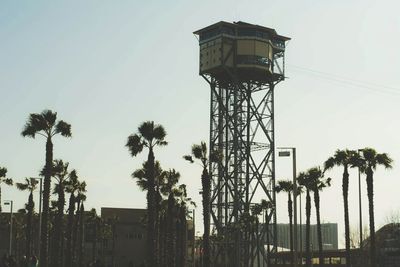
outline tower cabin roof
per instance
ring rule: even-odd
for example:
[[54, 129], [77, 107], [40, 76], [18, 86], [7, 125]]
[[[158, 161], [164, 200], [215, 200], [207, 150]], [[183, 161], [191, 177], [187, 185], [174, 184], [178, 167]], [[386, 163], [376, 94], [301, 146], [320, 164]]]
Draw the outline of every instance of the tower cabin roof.
[[222, 21], [215, 23], [206, 27], [193, 32], [194, 34], [199, 35], [210, 30], [217, 28], [221, 26], [226, 26], [230, 28], [238, 29], [243, 28], [248, 28], [260, 30], [260, 31], [269, 33], [273, 38], [285, 41], [291, 40], [291, 38], [281, 35], [277, 34], [276, 30], [271, 28], [266, 27], [254, 24], [252, 24], [240, 21], [231, 23], [223, 21]]

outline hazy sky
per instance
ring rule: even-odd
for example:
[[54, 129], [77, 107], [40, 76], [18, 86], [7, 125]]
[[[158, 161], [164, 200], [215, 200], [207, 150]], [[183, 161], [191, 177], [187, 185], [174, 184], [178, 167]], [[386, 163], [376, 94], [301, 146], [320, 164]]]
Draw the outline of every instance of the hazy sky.
[[[239, 20], [274, 28], [281, 34], [292, 38], [287, 47], [286, 59], [288, 79], [276, 87], [276, 146], [297, 146], [299, 171], [320, 164], [338, 148], [358, 148], [369, 146], [392, 156], [395, 162], [394, 170], [377, 172], [375, 178], [376, 224], [381, 227], [389, 213], [400, 209], [399, 199], [400, 173], [396, 163], [400, 160], [399, 130], [400, 98], [400, 22], [398, 1], [265, 1], [181, 1], [0, 1], [0, 104], [1, 146], [0, 165], [8, 168], [10, 176], [20, 182], [24, 177], [37, 176], [44, 163], [45, 142], [39, 135], [35, 140], [21, 138], [20, 133], [29, 113], [50, 109], [57, 111], [60, 118], [72, 124], [73, 139], [58, 137], [54, 139], [54, 156], [68, 162], [88, 184], [87, 207], [145, 207], [145, 193], [139, 190], [130, 176], [146, 157], [145, 153], [133, 160], [124, 146], [128, 135], [137, 131], [137, 127], [143, 120], [152, 120], [165, 126], [169, 145], [154, 152], [164, 168], [175, 168], [182, 173], [182, 182], [187, 184], [189, 193], [201, 208], [200, 187], [200, 167], [183, 161], [182, 155], [189, 153], [191, 144], [208, 139], [209, 107], [209, 89], [207, 84], [198, 74], [198, 41], [191, 32], [221, 20], [232, 22]], [[327, 222], [338, 222], [341, 236], [343, 232], [343, 222], [341, 188], [341, 169], [330, 173], [334, 184], [321, 195], [322, 219]], [[356, 172], [352, 170], [350, 185], [350, 219], [353, 226], [358, 226]], [[22, 208], [28, 194], [3, 186], [3, 199], [14, 199], [17, 208]], [[277, 158], [277, 178], [290, 178], [290, 159]], [[287, 222], [286, 196], [278, 196], [278, 222]], [[364, 222], [367, 223], [367, 200], [364, 196]], [[201, 222], [201, 209], [198, 208], [197, 224]], [[362, 192], [366, 193], [364, 176]]]

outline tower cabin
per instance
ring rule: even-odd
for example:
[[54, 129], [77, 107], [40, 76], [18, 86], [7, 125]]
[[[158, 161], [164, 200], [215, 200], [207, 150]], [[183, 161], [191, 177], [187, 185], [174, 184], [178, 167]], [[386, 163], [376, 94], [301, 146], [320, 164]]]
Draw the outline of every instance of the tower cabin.
[[230, 23], [222, 21], [209, 26], [194, 32], [199, 37], [200, 53], [200, 64], [199, 71], [200, 75], [208, 75], [220, 81], [230, 81], [234, 80], [239, 82], [254, 81], [265, 83], [276, 82], [284, 79], [284, 58], [285, 44], [290, 38], [280, 35], [273, 29], [243, 22], [238, 22]]

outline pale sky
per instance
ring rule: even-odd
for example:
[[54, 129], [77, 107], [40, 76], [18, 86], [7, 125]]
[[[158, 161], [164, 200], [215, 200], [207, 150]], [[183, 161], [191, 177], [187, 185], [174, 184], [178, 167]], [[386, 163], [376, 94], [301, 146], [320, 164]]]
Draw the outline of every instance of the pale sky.
[[[1, 138], [0, 166], [7, 167], [9, 176], [20, 182], [25, 177], [36, 176], [44, 164], [45, 141], [38, 136], [35, 140], [22, 138], [20, 133], [29, 113], [36, 113], [46, 109], [57, 111], [59, 118], [72, 124], [73, 139], [58, 137], [54, 140], [54, 157], [68, 162], [88, 184], [87, 208], [114, 207], [145, 208], [145, 193], [139, 190], [130, 175], [146, 159], [146, 152], [133, 160], [124, 146], [128, 135], [137, 131], [137, 127], [142, 121], [153, 120], [167, 128], [169, 146], [155, 150], [156, 157], [164, 168], [174, 168], [179, 170], [191, 196], [197, 203], [197, 226], [201, 225], [200, 166], [187, 164], [181, 156], [190, 152], [190, 145], [208, 139], [209, 107], [209, 89], [207, 84], [198, 74], [198, 41], [191, 32], [221, 20], [230, 22], [239, 20], [274, 28], [281, 34], [292, 38], [286, 49], [287, 79], [276, 87], [275, 100], [276, 146], [296, 146], [298, 150], [298, 171], [321, 164], [338, 148], [356, 149], [368, 146], [389, 154], [394, 160], [394, 169], [389, 171], [378, 170], [375, 176], [375, 208], [377, 228], [383, 225], [388, 214], [400, 208], [399, 200], [400, 174], [397, 163], [400, 159], [399, 131], [400, 70], [400, 21], [398, 1], [345, 0], [329, 1], [143, 1], [10, 1], [0, 2], [0, 112]], [[343, 213], [341, 189], [341, 169], [330, 173], [334, 185], [321, 194], [322, 221], [339, 223], [340, 239], [343, 234]], [[355, 170], [350, 176], [350, 218], [352, 226], [358, 226], [357, 176]], [[22, 208], [28, 194], [3, 186], [3, 200], [14, 199], [16, 208]], [[290, 159], [277, 158], [277, 178], [289, 178], [291, 173]], [[278, 222], [287, 223], [286, 196], [278, 196]], [[368, 223], [365, 177], [363, 177], [364, 222]]]

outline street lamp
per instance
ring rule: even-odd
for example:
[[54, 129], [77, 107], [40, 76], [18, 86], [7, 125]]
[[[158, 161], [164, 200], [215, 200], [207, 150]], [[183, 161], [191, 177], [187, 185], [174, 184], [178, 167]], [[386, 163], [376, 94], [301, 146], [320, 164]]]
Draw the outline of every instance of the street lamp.
[[[296, 148], [294, 147], [278, 147], [277, 149], [282, 151], [278, 151], [278, 156], [283, 157], [290, 157], [290, 151], [292, 155], [293, 173], [293, 199], [294, 219], [293, 236], [293, 240], [294, 246], [293, 244], [294, 252], [294, 267], [297, 267], [298, 263], [297, 246], [298, 246], [297, 237], [297, 189], [296, 168]], [[300, 242], [302, 242], [301, 237], [301, 231], [300, 234]], [[300, 197], [300, 202], [301, 200], [301, 195]]]
[[29, 179], [34, 180], [39, 180], [40, 184], [39, 204], [39, 223], [38, 238], [37, 255], [40, 255], [40, 246], [41, 234], [42, 216], [42, 184], [43, 178], [32, 177]]
[[8, 200], [4, 202], [4, 205], [10, 205], [10, 228], [9, 245], [9, 254], [11, 257], [12, 251], [12, 239], [13, 223], [13, 202], [12, 200]]

